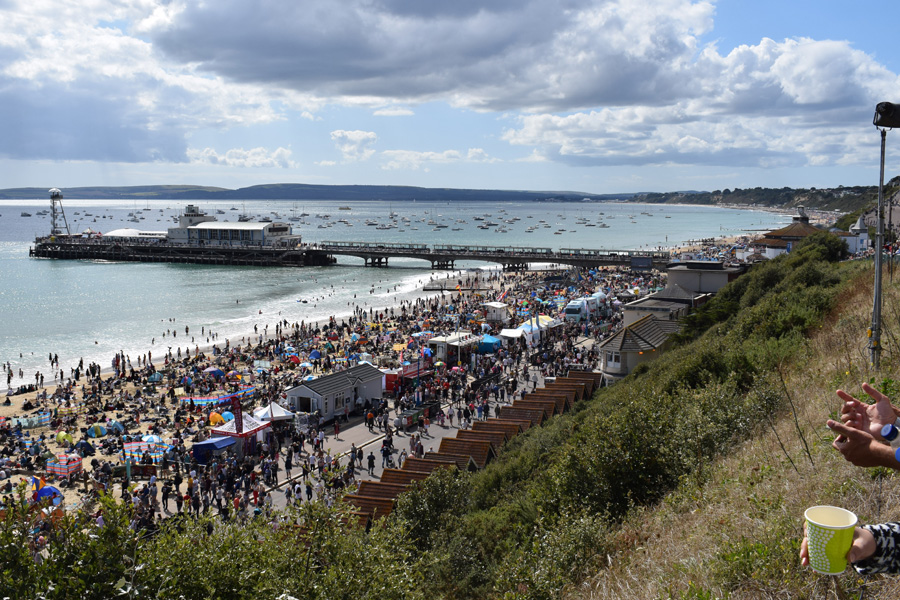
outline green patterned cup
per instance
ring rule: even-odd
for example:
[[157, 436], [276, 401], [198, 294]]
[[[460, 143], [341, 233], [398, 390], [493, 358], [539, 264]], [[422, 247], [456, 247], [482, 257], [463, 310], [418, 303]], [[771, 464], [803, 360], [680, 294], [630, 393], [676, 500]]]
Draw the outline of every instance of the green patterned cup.
[[841, 508], [830, 506], [815, 506], [806, 510], [805, 515], [807, 530], [809, 560], [811, 568], [817, 572], [828, 575], [839, 575], [847, 568], [846, 556], [851, 547], [855, 528], [857, 521], [857, 516], [851, 512]]

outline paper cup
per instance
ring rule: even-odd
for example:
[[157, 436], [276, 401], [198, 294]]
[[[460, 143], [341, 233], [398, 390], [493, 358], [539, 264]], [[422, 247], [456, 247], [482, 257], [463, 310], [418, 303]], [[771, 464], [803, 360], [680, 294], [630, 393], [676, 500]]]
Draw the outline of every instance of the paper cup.
[[819, 573], [829, 575], [839, 575], [847, 568], [846, 556], [852, 544], [855, 527], [857, 523], [857, 516], [853, 513], [841, 508], [830, 506], [815, 506], [806, 510], [805, 515], [807, 530], [809, 560], [811, 568]]

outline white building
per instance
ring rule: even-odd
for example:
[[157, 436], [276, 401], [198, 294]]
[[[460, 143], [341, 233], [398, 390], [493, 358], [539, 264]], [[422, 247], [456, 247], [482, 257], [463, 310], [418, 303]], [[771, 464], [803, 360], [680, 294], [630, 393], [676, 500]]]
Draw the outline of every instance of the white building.
[[344, 414], [345, 406], [350, 411], [356, 410], [357, 404], [362, 404], [367, 400], [380, 402], [383, 392], [384, 373], [370, 364], [361, 364], [339, 372], [317, 378], [286, 390], [286, 400], [292, 410], [307, 413], [319, 412], [323, 421], [327, 421]]
[[220, 222], [213, 215], [208, 215], [193, 205], [188, 205], [183, 214], [179, 216], [178, 227], [168, 228], [167, 241], [171, 243], [208, 246], [287, 246], [299, 244], [300, 236], [291, 236], [291, 228], [289, 223], [244, 222]]

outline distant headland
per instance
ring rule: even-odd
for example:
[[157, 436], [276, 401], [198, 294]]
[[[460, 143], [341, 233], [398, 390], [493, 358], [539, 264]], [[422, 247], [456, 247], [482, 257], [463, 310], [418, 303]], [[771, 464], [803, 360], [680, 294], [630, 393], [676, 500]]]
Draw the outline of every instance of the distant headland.
[[[611, 201], [789, 208], [801, 205], [812, 209], [848, 212], [859, 211], [871, 205], [877, 199], [877, 186], [840, 186], [832, 188], [738, 188], [709, 191], [689, 191], [597, 194], [577, 191], [547, 191], [444, 188], [386, 185], [325, 185], [290, 183], [258, 185], [235, 189], [206, 186], [181, 185], [117, 186], [66, 187], [66, 198], [72, 199], [146, 200], [159, 199], [192, 201], [201, 200], [295, 200], [376, 201], [474, 201], [497, 202], [514, 201], [559, 202], [598, 202]], [[19, 200], [46, 199], [48, 186], [0, 189], [0, 200]], [[888, 181], [886, 194], [894, 194], [900, 184], [900, 176]]]

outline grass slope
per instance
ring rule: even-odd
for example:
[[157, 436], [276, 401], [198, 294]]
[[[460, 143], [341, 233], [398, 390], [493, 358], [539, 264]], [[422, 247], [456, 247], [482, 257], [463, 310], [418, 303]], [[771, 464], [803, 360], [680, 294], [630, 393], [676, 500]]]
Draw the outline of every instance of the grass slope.
[[870, 369], [865, 333], [872, 309], [872, 263], [843, 286], [838, 304], [785, 361], [777, 378], [785, 403], [765, 420], [753, 437], [734, 446], [726, 455], [686, 478], [656, 506], [635, 509], [612, 534], [615, 541], [606, 566], [568, 593], [569, 598], [833, 598], [835, 582], [848, 597], [887, 598], [900, 595], [900, 583], [895, 578], [879, 576], [861, 578], [851, 569], [834, 581], [799, 566], [798, 555], [803, 511], [811, 505], [828, 504], [846, 507], [859, 515], [861, 524], [900, 519], [900, 481], [895, 472], [850, 466], [831, 446], [833, 436], [823, 422], [838, 413], [841, 404], [834, 392], [838, 387], [860, 393], [860, 382], [867, 381], [900, 399], [898, 356], [900, 282], [888, 283], [885, 304], [885, 350], [880, 371]]

